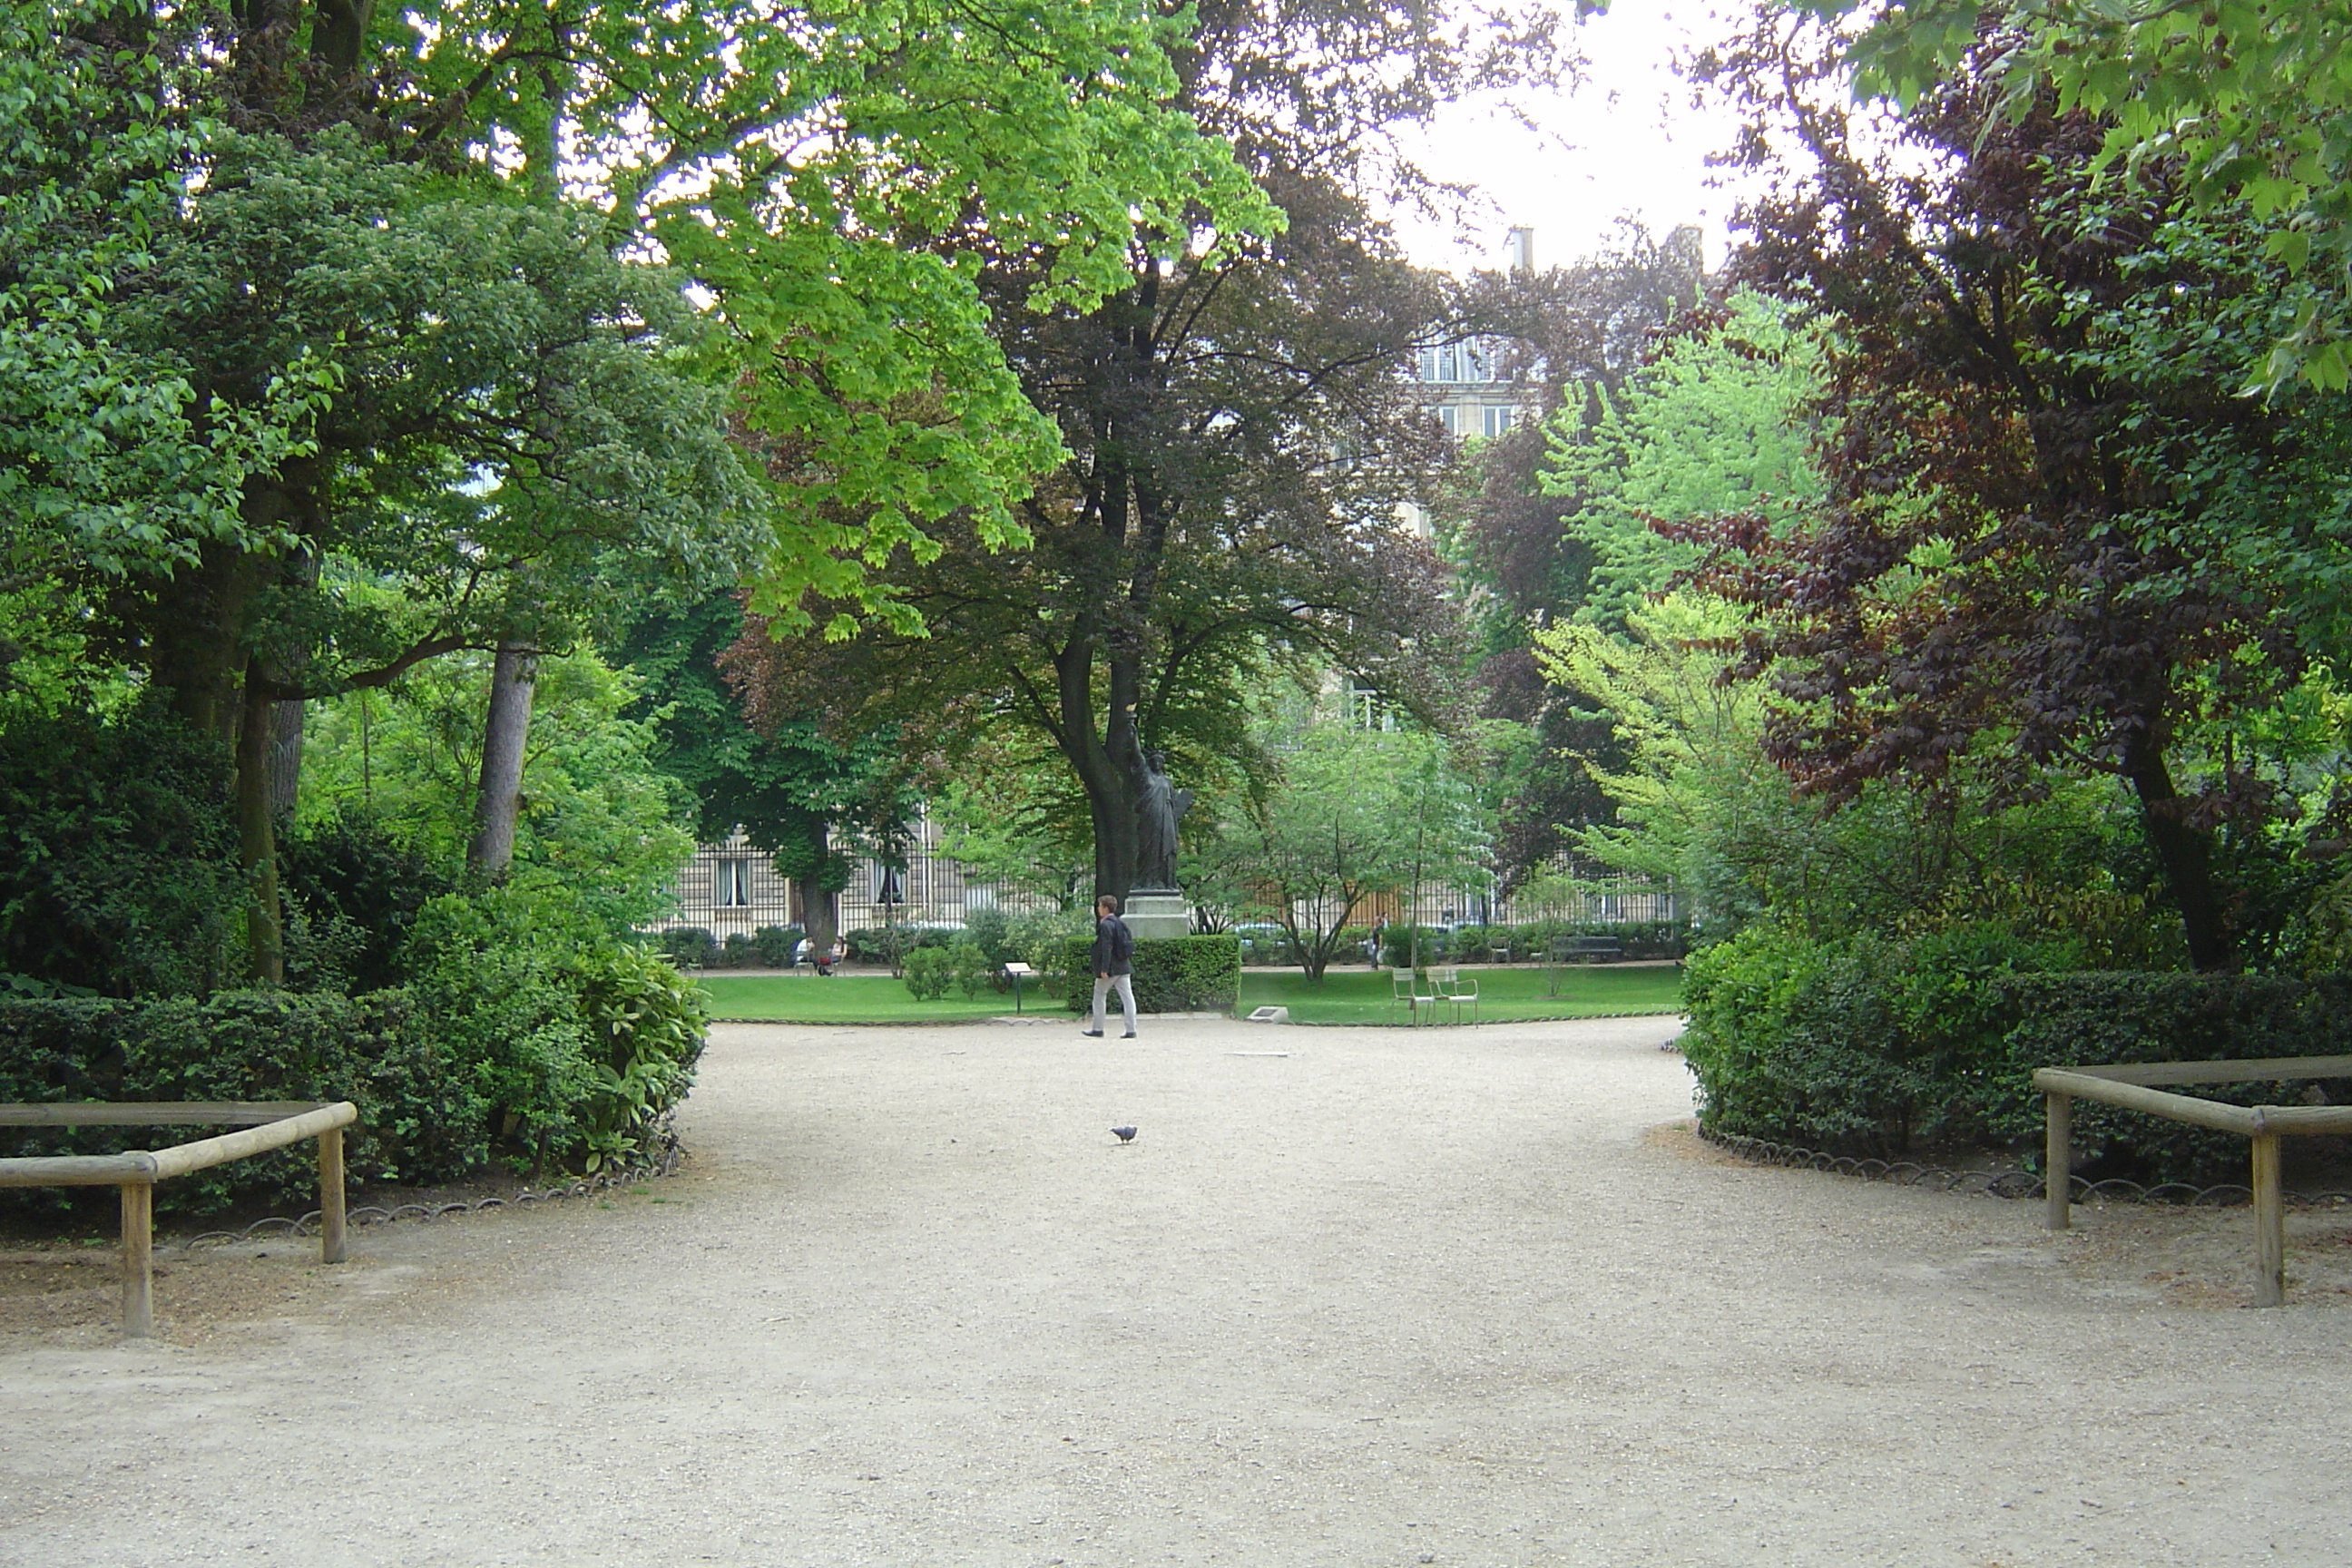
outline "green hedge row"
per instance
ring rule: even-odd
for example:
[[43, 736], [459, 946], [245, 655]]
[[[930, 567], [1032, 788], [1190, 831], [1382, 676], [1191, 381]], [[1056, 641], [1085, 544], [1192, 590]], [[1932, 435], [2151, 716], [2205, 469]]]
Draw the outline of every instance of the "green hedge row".
[[652, 935], [646, 944], [680, 965], [699, 968], [785, 968], [791, 966], [804, 932], [800, 925], [766, 925], [750, 933], [730, 932], [722, 942], [707, 929], [696, 927], [676, 928]]
[[[425, 1184], [457, 1179], [488, 1161], [490, 1136], [483, 1104], [446, 1052], [430, 1040], [408, 991], [394, 990], [356, 996], [226, 991], [203, 1000], [0, 1000], [0, 1101], [145, 1100], [354, 1100], [362, 1120], [347, 1139], [346, 1163], [353, 1179]], [[315, 1186], [315, 1149], [305, 1143], [163, 1183], [156, 1199], [165, 1212], [207, 1212], [245, 1195], [305, 1205]], [[106, 1152], [212, 1136], [219, 1128], [0, 1129], [0, 1156]], [[75, 1197], [74, 1189], [9, 1189], [9, 1198], [36, 1208], [59, 1208]]]
[[[1133, 965], [1133, 988], [1139, 1013], [1213, 1012], [1232, 1013], [1237, 1005], [1240, 973], [1240, 942], [1230, 933], [1137, 941]], [[1083, 1014], [1090, 1009], [1092, 996], [1091, 941], [1074, 939], [1069, 942], [1070, 1011]]]
[[[1514, 962], [1542, 962], [1556, 943], [1581, 937], [1609, 937], [1618, 942], [1626, 960], [1683, 959], [1689, 950], [1689, 927], [1683, 921], [1538, 921], [1517, 923], [1465, 927], [1452, 932], [1439, 929], [1434, 933], [1445, 962], [1486, 962], [1492, 948], [1507, 948]], [[1399, 936], [1410, 941], [1410, 928], [1392, 928], [1388, 934], [1391, 952], [1400, 946]], [[1433, 928], [1423, 928], [1423, 963], [1429, 962]]]
[[[1923, 1147], [2006, 1146], [2034, 1157], [2042, 1138], [2044, 1107], [2030, 1079], [2036, 1067], [2137, 1061], [2261, 1058], [2346, 1053], [2344, 1021], [2352, 1016], [2352, 975], [2296, 976], [2075, 971], [2066, 944], [2025, 940], [1997, 929], [1966, 928], [1923, 936], [1816, 942], [1776, 927], [1755, 927], [1692, 957], [1685, 994], [1693, 1024], [1681, 1043], [1700, 1086], [1701, 1121], [1709, 1130], [1888, 1158]], [[2083, 1173], [2153, 1181], [2243, 1180], [2247, 1140], [2089, 1102], [2077, 1102], [2073, 1131]], [[2196, 1087], [2194, 1094], [2244, 1104], [2300, 1102], [2310, 1084], [2266, 1081]], [[2352, 1098], [2352, 1081], [2318, 1086], [2334, 1103]]]
[[[700, 993], [658, 956], [616, 945], [577, 952], [535, 967], [521, 985], [478, 960], [466, 971], [483, 984], [456, 989], [438, 969], [416, 985], [349, 996], [331, 993], [219, 992], [202, 999], [0, 999], [0, 1101], [352, 1100], [362, 1115], [347, 1143], [347, 1168], [353, 1183], [436, 1184], [467, 1177], [500, 1160], [513, 1169], [605, 1167], [650, 1148], [659, 1121], [690, 1089], [707, 1023]], [[156, 1199], [163, 1212], [205, 1213], [247, 1198], [305, 1205], [316, 1181], [312, 1150], [304, 1144], [161, 1184]], [[0, 1157], [123, 1150], [211, 1135], [172, 1127], [0, 1130]], [[0, 1203], [50, 1211], [86, 1200], [95, 1189], [0, 1189]]]

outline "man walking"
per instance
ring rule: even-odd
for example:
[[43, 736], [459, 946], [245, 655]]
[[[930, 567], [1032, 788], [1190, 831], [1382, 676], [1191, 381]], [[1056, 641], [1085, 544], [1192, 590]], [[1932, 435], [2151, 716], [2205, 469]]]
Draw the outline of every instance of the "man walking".
[[1107, 894], [1097, 900], [1096, 936], [1091, 955], [1094, 982], [1090, 1027], [1083, 1033], [1089, 1037], [1103, 1037], [1106, 1016], [1106, 996], [1115, 984], [1121, 1000], [1126, 1027], [1123, 1038], [1136, 1037], [1136, 1009], [1131, 983], [1134, 940], [1131, 931], [1118, 916], [1119, 901]]

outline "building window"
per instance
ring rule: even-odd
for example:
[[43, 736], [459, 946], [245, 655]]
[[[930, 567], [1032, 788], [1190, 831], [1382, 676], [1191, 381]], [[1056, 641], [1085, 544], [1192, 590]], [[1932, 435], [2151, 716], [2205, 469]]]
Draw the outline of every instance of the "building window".
[[1506, 436], [1516, 426], [1517, 410], [1508, 406], [1487, 405], [1482, 409], [1482, 434], [1489, 438]]
[[748, 908], [751, 902], [750, 892], [750, 862], [742, 859], [720, 859], [715, 863], [713, 908]]
[[1485, 340], [1470, 340], [1423, 348], [1418, 353], [1418, 379], [1424, 383], [1444, 384], [1485, 383], [1496, 379], [1493, 366], [1500, 358]]

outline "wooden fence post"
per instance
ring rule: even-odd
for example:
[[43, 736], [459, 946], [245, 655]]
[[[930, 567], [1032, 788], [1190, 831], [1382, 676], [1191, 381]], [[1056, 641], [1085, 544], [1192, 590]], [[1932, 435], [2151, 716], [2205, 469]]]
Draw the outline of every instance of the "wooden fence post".
[[323, 1263], [340, 1263], [346, 1258], [346, 1217], [342, 1128], [327, 1129], [318, 1137], [321, 1259]]
[[152, 1288], [152, 1184], [145, 1182], [125, 1182], [120, 1184], [121, 1218], [123, 1332], [130, 1337], [152, 1337], [153, 1331]]
[[2260, 1133], [2252, 1138], [2252, 1168], [2256, 1238], [2257, 1269], [2254, 1306], [2277, 1307], [2284, 1303], [2284, 1215], [2280, 1139], [2277, 1133]]
[[2046, 1199], [2045, 1227], [2063, 1231], [2070, 1226], [2071, 1182], [2070, 1155], [2072, 1096], [2053, 1092], [2046, 1094], [2045, 1177]]

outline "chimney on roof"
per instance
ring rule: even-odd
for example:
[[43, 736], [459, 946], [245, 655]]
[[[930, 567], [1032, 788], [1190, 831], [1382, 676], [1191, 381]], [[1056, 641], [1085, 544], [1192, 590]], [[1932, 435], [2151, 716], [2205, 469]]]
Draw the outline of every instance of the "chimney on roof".
[[1534, 229], [1528, 226], [1514, 226], [1507, 231], [1507, 248], [1508, 270], [1511, 274], [1531, 276], [1534, 271]]
[[1696, 276], [1705, 277], [1705, 229], [1696, 224], [1685, 224], [1675, 226], [1668, 235], [1664, 249]]

